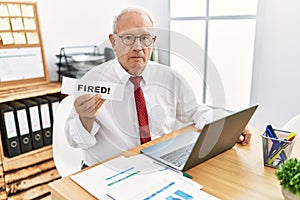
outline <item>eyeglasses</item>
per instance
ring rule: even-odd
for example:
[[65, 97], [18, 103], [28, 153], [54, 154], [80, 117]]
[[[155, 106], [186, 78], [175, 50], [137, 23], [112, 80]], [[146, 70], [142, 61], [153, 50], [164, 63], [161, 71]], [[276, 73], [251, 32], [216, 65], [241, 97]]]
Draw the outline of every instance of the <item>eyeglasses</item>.
[[134, 44], [136, 40], [136, 38], [139, 38], [140, 42], [143, 47], [148, 47], [153, 43], [153, 39], [156, 37], [150, 34], [143, 34], [139, 36], [135, 36], [134, 34], [125, 34], [121, 35], [115, 34], [120, 38], [121, 38], [123, 44], [127, 46], [130, 46]]

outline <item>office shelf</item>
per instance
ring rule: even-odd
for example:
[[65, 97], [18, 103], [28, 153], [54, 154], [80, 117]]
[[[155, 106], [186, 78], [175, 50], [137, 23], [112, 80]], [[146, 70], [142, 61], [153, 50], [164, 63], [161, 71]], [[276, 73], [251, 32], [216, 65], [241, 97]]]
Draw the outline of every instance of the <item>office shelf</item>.
[[81, 46], [63, 47], [60, 49], [60, 53], [56, 56], [58, 59], [57, 65], [58, 67], [58, 81], [61, 81], [63, 76], [75, 78], [79, 78], [81, 77], [88, 71], [95, 66], [101, 64], [106, 61], [105, 55], [101, 53], [98, 47], [94, 45], [89, 45], [91, 46]]
[[[37, 199], [48, 198], [51, 196], [47, 186], [49, 182], [56, 180], [61, 177], [60, 176], [55, 167], [52, 151], [52, 145], [45, 146], [41, 148], [30, 151], [11, 158], [4, 157], [2, 142], [0, 136], [0, 199], [8, 199], [12, 200], [17, 199]], [[15, 88], [10, 87], [5, 89], [5, 87], [0, 89], [0, 103], [17, 100], [49, 94], [60, 96], [62, 98], [61, 93], [61, 83], [42, 82], [42, 83], [27, 84], [22, 87], [19, 86]]]

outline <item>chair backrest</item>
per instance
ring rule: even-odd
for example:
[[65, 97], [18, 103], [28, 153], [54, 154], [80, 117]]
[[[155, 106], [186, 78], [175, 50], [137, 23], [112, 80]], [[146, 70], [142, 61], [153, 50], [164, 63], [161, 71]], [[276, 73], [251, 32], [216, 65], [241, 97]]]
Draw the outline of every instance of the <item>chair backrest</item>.
[[109, 60], [116, 58], [115, 57], [114, 51], [110, 48], [106, 47], [105, 49], [104, 47], [104, 52], [105, 62]]
[[284, 130], [291, 131], [297, 133], [297, 136], [300, 137], [300, 114], [297, 115], [292, 118], [284, 125], [282, 129]]
[[64, 129], [66, 121], [73, 107], [73, 95], [71, 95], [66, 97], [61, 101], [56, 110], [55, 115], [53, 127], [53, 159], [56, 167], [60, 175], [64, 177], [73, 173], [81, 169], [82, 154], [83, 150], [71, 147], [68, 142], [65, 135]]

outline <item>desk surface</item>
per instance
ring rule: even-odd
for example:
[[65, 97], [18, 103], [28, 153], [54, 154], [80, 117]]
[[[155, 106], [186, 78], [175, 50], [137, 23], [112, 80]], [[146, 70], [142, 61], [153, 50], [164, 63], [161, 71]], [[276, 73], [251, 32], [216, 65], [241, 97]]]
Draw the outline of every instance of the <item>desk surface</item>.
[[[193, 176], [193, 180], [204, 186], [203, 190], [221, 199], [252, 199], [270, 199], [274, 200], [278, 199], [282, 199], [280, 187], [279, 183], [274, 175], [275, 169], [263, 166], [262, 144], [260, 136], [262, 132], [258, 129], [252, 128], [253, 135], [251, 143], [246, 146], [244, 146], [237, 144], [231, 149], [187, 171], [187, 172]], [[51, 190], [52, 199], [68, 199], [72, 200], [79, 199], [96, 199], [82, 188], [70, 179], [70, 177], [65, 177], [49, 184], [50, 192]], [[173, 132], [165, 136], [123, 153], [126, 156], [135, 155], [139, 153], [140, 149], [162, 140], [175, 136], [187, 130], [192, 130], [192, 127], [187, 127], [181, 130]], [[300, 157], [300, 139], [296, 138], [292, 154], [293, 157]]]

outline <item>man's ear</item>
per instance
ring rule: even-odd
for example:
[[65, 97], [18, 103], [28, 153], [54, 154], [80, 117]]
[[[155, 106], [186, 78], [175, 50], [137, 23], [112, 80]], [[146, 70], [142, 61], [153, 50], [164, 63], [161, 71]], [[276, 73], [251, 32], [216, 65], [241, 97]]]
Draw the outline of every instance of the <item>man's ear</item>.
[[115, 39], [113, 34], [109, 34], [109, 39], [113, 49], [114, 49], [115, 45]]
[[153, 45], [155, 43], [157, 36], [154, 36], [153, 41]]

